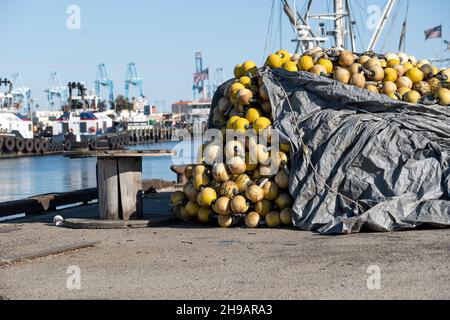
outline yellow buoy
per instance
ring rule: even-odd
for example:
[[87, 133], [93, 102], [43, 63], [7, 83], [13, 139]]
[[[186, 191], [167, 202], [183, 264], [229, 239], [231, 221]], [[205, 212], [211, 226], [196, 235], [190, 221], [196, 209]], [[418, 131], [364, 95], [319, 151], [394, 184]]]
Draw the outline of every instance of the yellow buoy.
[[197, 217], [198, 211], [200, 207], [199, 206], [196, 202], [192, 201], [188, 201], [185, 207], [186, 212], [189, 217]]
[[253, 184], [246, 189], [245, 194], [246, 198], [250, 200], [251, 202], [256, 203], [263, 200], [264, 198], [264, 192], [262, 188], [260, 186]]
[[414, 83], [416, 83], [424, 80], [424, 75], [422, 71], [418, 68], [412, 68], [406, 72], [406, 76]]
[[220, 186], [219, 191], [220, 196], [225, 197], [227, 197], [231, 199], [235, 197], [235, 196], [239, 194], [239, 190], [237, 184], [233, 181], [229, 181], [231, 180], [227, 181], [226, 181]]
[[197, 202], [199, 206], [204, 207], [210, 207], [213, 202], [217, 199], [217, 195], [216, 191], [213, 188], [207, 187], [200, 191], [200, 192], [197, 196]]
[[247, 76], [243, 76], [239, 78], [239, 83], [241, 83], [245, 88], [249, 88], [251, 83], [251, 78]]
[[281, 210], [288, 207], [292, 206], [293, 202], [293, 200], [290, 194], [288, 193], [280, 193], [276, 199], [275, 198], [275, 203], [278, 207]]
[[244, 75], [244, 73], [242, 67], [242, 63], [237, 65], [236, 65], [234, 69], [234, 75], [236, 79], [238, 79]]
[[274, 69], [279, 68], [282, 66], [283, 62], [280, 56], [276, 54], [273, 54], [269, 55], [266, 61], [266, 65]]
[[421, 97], [420, 93], [414, 90], [412, 90], [408, 92], [403, 96], [403, 100], [406, 102], [414, 104], [417, 104]]
[[230, 204], [231, 201], [230, 198], [226, 197], [220, 197], [214, 202], [212, 206], [212, 210], [216, 213], [220, 215], [228, 215], [231, 213]]
[[234, 124], [237, 120], [241, 118], [242, 117], [236, 116], [234, 116], [230, 118], [227, 123], [227, 129], [233, 129]]
[[246, 117], [245, 117], [250, 124], [253, 124], [257, 119], [261, 117], [261, 111], [255, 108], [249, 108], [246, 113]]
[[238, 82], [236, 82], [231, 85], [229, 90], [230, 92], [230, 98], [233, 99], [237, 99], [237, 95], [240, 89], [245, 89], [245, 86], [242, 84]]
[[272, 207], [272, 202], [268, 200], [265, 199], [261, 201], [256, 203], [255, 204], [255, 211], [259, 213], [261, 217], [265, 217], [267, 214], [267, 213], [271, 211]]
[[299, 72], [300, 71], [309, 71], [314, 65], [314, 63], [312, 57], [308, 56], [304, 55], [306, 56], [303, 56], [299, 59], [297, 64]]
[[242, 214], [246, 213], [249, 209], [249, 205], [244, 197], [240, 195], [237, 195], [232, 199], [230, 203], [230, 207], [231, 211], [235, 214]]
[[279, 212], [275, 211], [272, 211], [268, 213], [265, 218], [266, 223], [269, 228], [276, 228], [280, 226], [281, 224], [280, 216]]
[[412, 90], [406, 87], [402, 87], [398, 89], [397, 92], [402, 99], [403, 99], [403, 96], [408, 92]]
[[385, 76], [384, 81], [386, 81], [395, 82], [397, 79], [398, 78], [398, 74], [396, 70], [392, 68], [387, 68], [383, 71], [385, 71]]
[[212, 215], [212, 211], [210, 208], [206, 208], [202, 207], [200, 208], [199, 209], [197, 215], [200, 222], [205, 223], [210, 222], [211, 220]]
[[248, 128], [249, 124], [250, 124], [248, 120], [245, 118], [240, 118], [236, 120], [233, 125], [233, 129], [238, 132], [244, 134]]
[[277, 185], [274, 181], [268, 180], [262, 187], [262, 188], [264, 192], [264, 199], [271, 201], [273, 201], [277, 198], [279, 191], [279, 189]]
[[283, 225], [292, 225], [292, 210], [289, 208], [284, 208], [284, 209], [280, 211], [280, 220]]
[[439, 104], [443, 106], [449, 106], [450, 104], [450, 90], [446, 88], [440, 88], [437, 94], [438, 101], [439, 99]]
[[251, 212], [245, 216], [245, 223], [248, 228], [255, 228], [259, 225], [260, 219], [260, 215], [256, 212]]
[[234, 182], [235, 182], [238, 188], [239, 193], [240, 193], [244, 192], [251, 183], [251, 180], [248, 175], [244, 174], [240, 174], [234, 178]]
[[268, 118], [264, 117], [260, 117], [254, 122], [253, 127], [253, 129], [258, 133], [259, 133], [263, 130], [268, 128], [271, 124], [271, 122]]
[[327, 71], [327, 74], [331, 74], [333, 70], [333, 64], [330, 60], [322, 58], [316, 63], [325, 67]]
[[193, 176], [193, 181], [192, 181], [195, 188], [196, 189], [199, 191], [204, 187], [206, 187], [208, 184], [210, 180], [208, 175], [204, 173], [202, 174], [198, 174]]
[[297, 72], [298, 70], [298, 68], [296, 63], [291, 61], [288, 61], [284, 63], [282, 67], [287, 71], [292, 72]]
[[398, 59], [392, 59], [387, 61], [387, 65], [385, 65], [389, 68], [393, 68], [395, 66], [400, 65], [400, 60]]
[[244, 75], [249, 75], [247, 74], [255, 75], [257, 71], [257, 66], [255, 62], [251, 61], [247, 61], [243, 63], [242, 67]]
[[220, 215], [218, 218], [218, 222], [219, 226], [223, 228], [227, 228], [231, 226], [233, 221], [232, 217], [229, 215], [223, 216], [225, 215]]
[[281, 59], [283, 64], [291, 60], [292, 56], [293, 55], [286, 50], [280, 50], [275, 53], [280, 56]]

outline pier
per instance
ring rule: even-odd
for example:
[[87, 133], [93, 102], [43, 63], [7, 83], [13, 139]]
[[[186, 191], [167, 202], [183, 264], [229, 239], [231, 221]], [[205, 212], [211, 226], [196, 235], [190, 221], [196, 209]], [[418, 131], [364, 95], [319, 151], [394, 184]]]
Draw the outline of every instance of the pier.
[[[179, 221], [160, 227], [115, 229], [102, 230], [61, 228], [54, 225], [53, 218], [57, 213], [65, 218], [94, 218], [98, 210], [98, 204], [93, 204], [25, 218], [0, 224], [0, 240], [2, 244], [0, 255], [0, 298], [5, 299], [187, 299], [352, 299], [420, 299], [424, 298], [449, 299], [447, 262], [449, 258], [448, 245], [450, 230], [418, 230], [411, 232], [359, 234], [343, 237], [322, 236], [309, 232], [288, 229], [280, 230], [234, 228], [224, 230], [209, 226], [189, 225]], [[169, 195], [161, 191], [144, 199], [144, 206], [170, 218], [168, 210]], [[382, 271], [381, 290], [367, 290], [367, 268], [374, 264], [379, 265]], [[81, 272], [80, 289], [69, 290], [66, 285], [69, 266], [78, 266]]]

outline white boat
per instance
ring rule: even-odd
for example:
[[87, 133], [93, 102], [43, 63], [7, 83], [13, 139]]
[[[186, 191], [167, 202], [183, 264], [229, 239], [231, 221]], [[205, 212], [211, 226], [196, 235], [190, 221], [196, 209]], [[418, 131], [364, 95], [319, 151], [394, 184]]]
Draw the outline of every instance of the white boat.
[[22, 116], [15, 112], [16, 111], [12, 108], [13, 98], [12, 94], [0, 92], [0, 135], [5, 136], [10, 136], [31, 139], [33, 138], [33, 132], [32, 123], [30, 119]]

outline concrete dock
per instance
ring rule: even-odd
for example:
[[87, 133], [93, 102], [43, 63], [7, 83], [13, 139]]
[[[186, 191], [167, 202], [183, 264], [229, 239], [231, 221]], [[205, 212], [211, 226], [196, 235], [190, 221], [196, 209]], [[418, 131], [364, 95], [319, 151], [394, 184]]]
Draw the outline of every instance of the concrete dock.
[[[95, 217], [99, 209], [95, 205], [62, 210], [42, 216], [12, 221], [0, 225], [0, 299], [7, 299], [450, 299], [450, 230], [421, 230], [391, 233], [371, 233], [332, 237], [290, 229], [222, 229], [188, 224], [181, 222], [166, 227], [152, 228], [105, 230], [81, 230], [57, 227], [51, 221], [56, 213], [66, 217]], [[9, 259], [55, 248], [68, 247], [78, 243], [93, 243], [92, 246], [12, 263], [5, 263]], [[143, 202], [146, 208], [168, 214], [168, 194], [159, 194]], [[80, 273], [80, 289], [68, 289], [67, 282], [71, 274], [67, 273], [69, 266], [78, 266]], [[368, 289], [369, 266], [378, 266], [380, 273], [380, 289]]]

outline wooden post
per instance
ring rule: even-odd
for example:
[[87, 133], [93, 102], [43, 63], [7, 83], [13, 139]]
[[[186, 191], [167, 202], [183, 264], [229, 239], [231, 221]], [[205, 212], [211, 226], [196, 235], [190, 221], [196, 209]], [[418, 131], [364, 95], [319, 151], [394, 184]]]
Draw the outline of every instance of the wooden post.
[[107, 220], [134, 220], [143, 218], [142, 193], [142, 157], [106, 158], [99, 157], [97, 165], [99, 202], [100, 219]]
[[142, 157], [131, 157], [129, 158], [118, 158], [119, 190], [119, 195], [121, 204], [121, 208], [123, 220], [134, 220], [143, 218], [142, 189]]
[[100, 211], [100, 219], [105, 220], [117, 220], [120, 218], [119, 215], [118, 181], [117, 168], [117, 160], [109, 158], [98, 158], [97, 164], [98, 176], [99, 209]]

